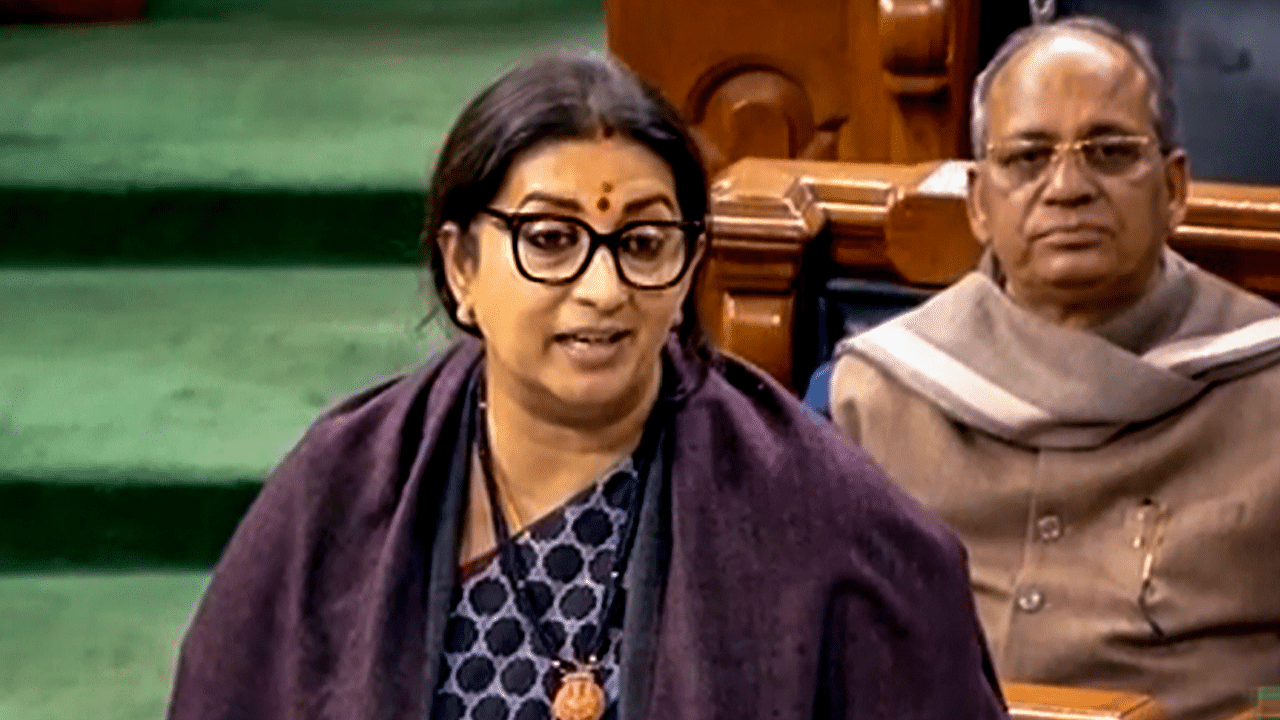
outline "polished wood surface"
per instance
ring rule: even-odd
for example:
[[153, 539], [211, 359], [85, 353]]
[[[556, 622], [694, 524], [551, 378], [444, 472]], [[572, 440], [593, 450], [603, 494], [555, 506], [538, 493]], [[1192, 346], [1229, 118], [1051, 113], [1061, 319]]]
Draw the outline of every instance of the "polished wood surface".
[[[969, 162], [956, 160], [902, 165], [746, 158], [723, 171], [712, 184], [712, 246], [700, 301], [712, 335], [725, 349], [753, 361], [792, 388], [798, 388], [810, 368], [796, 362], [795, 313], [805, 311], [805, 298], [830, 277], [882, 279], [920, 288], [942, 288], [971, 269], [981, 251], [968, 226], [964, 201]], [[1280, 188], [1197, 182], [1191, 188], [1187, 217], [1170, 242], [1174, 248], [1203, 267], [1261, 295], [1280, 301]]]
[[1002, 688], [1009, 706], [1010, 720], [1165, 720], [1166, 716], [1153, 699], [1144, 695], [1124, 692], [1015, 683], [1003, 683]]
[[979, 0], [732, 0], [606, 0], [606, 14], [609, 49], [674, 101], [694, 128], [712, 173], [743, 157], [792, 158], [910, 163], [967, 154], [967, 91], [976, 72]]

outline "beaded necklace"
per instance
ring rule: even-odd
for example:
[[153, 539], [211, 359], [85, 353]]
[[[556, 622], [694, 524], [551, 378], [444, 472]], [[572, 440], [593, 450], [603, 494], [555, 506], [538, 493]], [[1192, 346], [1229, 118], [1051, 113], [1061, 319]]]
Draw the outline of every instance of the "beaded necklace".
[[489, 504], [500, 568], [513, 593], [515, 606], [533, 628], [530, 645], [534, 650], [548, 659], [560, 674], [559, 684], [553, 695], [553, 712], [558, 720], [600, 720], [606, 710], [606, 697], [597, 672], [600, 652], [606, 641], [609, 624], [621, 610], [621, 598], [625, 594], [621, 586], [635, 538], [644, 483], [656, 450], [660, 423], [648, 422], [637, 450], [636, 479], [630, 486], [626, 499], [626, 518], [593, 635], [580, 656], [566, 660], [550, 649], [557, 645], [549, 637], [527, 588], [529, 569], [514, 543], [499, 499], [487, 429], [487, 406], [483, 380], [477, 384], [475, 441]]

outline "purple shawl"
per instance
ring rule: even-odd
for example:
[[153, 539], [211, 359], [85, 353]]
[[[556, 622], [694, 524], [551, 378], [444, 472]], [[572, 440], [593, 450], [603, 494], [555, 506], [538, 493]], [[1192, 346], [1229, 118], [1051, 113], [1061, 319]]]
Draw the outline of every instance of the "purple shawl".
[[[769, 378], [728, 358], [707, 369], [670, 346], [667, 358], [678, 388], [660, 493], [661, 522], [650, 523], [648, 549], [658, 569], [628, 589], [624, 648], [640, 659], [623, 663], [623, 720], [856, 718], [870, 720], [1001, 718], [1004, 711], [972, 605], [964, 550], [949, 531], [894, 487], [866, 456]], [[353, 396], [324, 415], [276, 469], [225, 551], [182, 645], [169, 714], [170, 720], [302, 719], [425, 720], [431, 705], [447, 603], [459, 512], [459, 452], [467, 382], [483, 355], [478, 341], [463, 340], [415, 372]]]

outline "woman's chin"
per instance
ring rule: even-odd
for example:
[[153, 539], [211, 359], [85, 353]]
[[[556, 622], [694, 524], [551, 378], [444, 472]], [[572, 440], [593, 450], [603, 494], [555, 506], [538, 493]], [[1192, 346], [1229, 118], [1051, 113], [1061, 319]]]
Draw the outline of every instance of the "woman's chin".
[[576, 422], [608, 422], [627, 414], [646, 396], [649, 383], [640, 380], [635, 369], [631, 367], [611, 367], [588, 371], [579, 370], [557, 373], [558, 377], [544, 385], [558, 407], [556, 413]]
[[561, 384], [554, 393], [564, 412], [580, 420], [605, 419], [612, 416], [623, 414], [634, 402], [639, 393], [619, 378], [597, 377], [586, 377]]

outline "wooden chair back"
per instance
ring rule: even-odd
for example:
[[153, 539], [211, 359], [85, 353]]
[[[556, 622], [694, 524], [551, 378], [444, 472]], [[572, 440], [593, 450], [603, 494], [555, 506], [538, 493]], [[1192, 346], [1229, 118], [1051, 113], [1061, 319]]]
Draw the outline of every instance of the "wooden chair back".
[[660, 89], [679, 106], [697, 134], [712, 173], [743, 157], [797, 158], [905, 163], [968, 155], [967, 95], [976, 71], [979, 29], [978, 0], [791, 0], [783, 6], [772, 0], [608, 0], [606, 6], [608, 49]]

